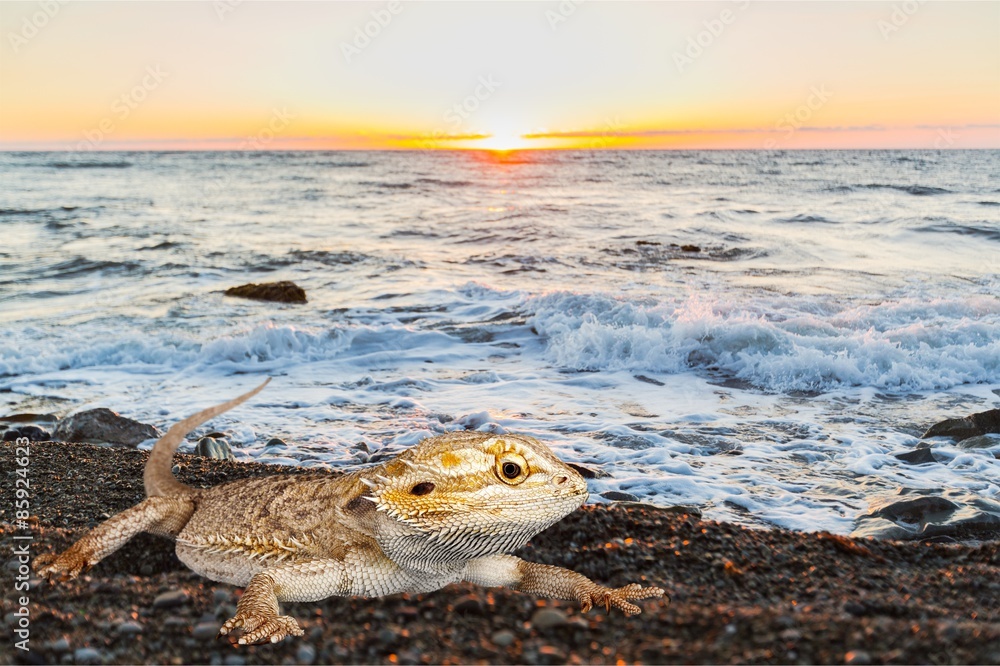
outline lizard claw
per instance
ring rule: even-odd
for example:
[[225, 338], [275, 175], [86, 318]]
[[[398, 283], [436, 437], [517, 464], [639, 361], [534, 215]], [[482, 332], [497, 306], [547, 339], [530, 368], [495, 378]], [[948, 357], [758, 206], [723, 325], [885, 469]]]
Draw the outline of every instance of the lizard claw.
[[219, 633], [220, 638], [236, 628], [242, 628], [244, 633], [237, 641], [239, 645], [245, 645], [263, 642], [277, 643], [288, 635], [301, 636], [305, 633], [299, 626], [296, 620], [289, 616], [267, 616], [239, 613], [221, 626]]
[[640, 613], [642, 609], [628, 601], [664, 596], [664, 590], [657, 587], [644, 587], [635, 583], [612, 589], [592, 583], [577, 591], [577, 598], [580, 602], [583, 611], [587, 612], [595, 605], [604, 605], [609, 613], [612, 606], [621, 610], [628, 616]]
[[84, 557], [74, 556], [69, 550], [59, 555], [52, 553], [38, 555], [32, 563], [32, 567], [38, 575], [44, 578], [50, 583], [55, 580], [65, 581], [75, 579], [89, 564]]

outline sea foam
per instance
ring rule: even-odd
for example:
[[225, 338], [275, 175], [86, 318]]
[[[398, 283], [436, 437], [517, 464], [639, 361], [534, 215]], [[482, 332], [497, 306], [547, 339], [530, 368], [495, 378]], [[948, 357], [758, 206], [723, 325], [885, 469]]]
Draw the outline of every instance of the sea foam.
[[676, 373], [695, 368], [717, 370], [770, 391], [821, 391], [843, 386], [867, 386], [896, 391], [940, 389], [968, 383], [1000, 381], [1000, 301], [986, 297], [971, 297], [961, 301], [904, 299], [861, 305], [839, 306], [834, 299], [760, 299], [751, 305], [727, 299], [710, 300], [698, 295], [677, 303], [636, 302], [606, 295], [557, 292], [532, 299], [527, 305], [535, 312], [530, 322], [547, 340], [547, 356], [554, 364], [577, 370], [620, 370]]

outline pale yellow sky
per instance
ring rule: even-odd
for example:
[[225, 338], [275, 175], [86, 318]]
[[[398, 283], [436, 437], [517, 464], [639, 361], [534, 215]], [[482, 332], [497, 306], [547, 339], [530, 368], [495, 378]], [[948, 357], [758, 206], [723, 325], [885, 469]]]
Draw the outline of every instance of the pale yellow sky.
[[1000, 147], [1000, 3], [994, 2], [531, 2], [281, 3], [226, 0], [187, 2], [52, 2], [0, 3], [0, 149], [523, 147]]

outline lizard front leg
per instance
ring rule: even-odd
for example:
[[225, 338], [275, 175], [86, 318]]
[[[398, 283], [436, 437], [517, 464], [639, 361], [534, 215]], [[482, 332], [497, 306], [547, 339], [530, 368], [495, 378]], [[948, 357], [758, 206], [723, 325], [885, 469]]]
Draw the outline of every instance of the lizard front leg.
[[85, 568], [91, 567], [105, 557], [117, 550], [138, 533], [145, 531], [166, 536], [176, 536], [190, 518], [194, 510], [194, 504], [188, 497], [149, 497], [137, 505], [117, 514], [89, 532], [60, 555], [42, 554], [35, 558], [32, 566], [40, 575], [49, 579], [57, 578], [73, 579]]
[[475, 559], [468, 562], [463, 578], [467, 581], [484, 586], [505, 586], [527, 593], [547, 597], [580, 601], [583, 612], [589, 611], [594, 605], [603, 605], [609, 610], [612, 605], [628, 615], [639, 614], [641, 609], [629, 601], [663, 596], [665, 591], [657, 587], [644, 587], [635, 583], [618, 588], [604, 587], [573, 571], [560, 567], [528, 562], [511, 555], [495, 555]]
[[279, 615], [279, 602], [300, 601], [317, 601], [336, 595], [381, 596], [403, 590], [410, 584], [409, 575], [375, 548], [356, 547], [345, 552], [344, 559], [330, 558], [308, 558], [276, 565], [253, 576], [238, 603], [236, 615], [222, 626], [219, 635], [225, 635], [237, 628], [242, 628], [244, 633], [238, 640], [238, 644], [250, 644], [263, 641], [277, 642], [289, 635], [301, 636], [303, 631], [293, 617]]

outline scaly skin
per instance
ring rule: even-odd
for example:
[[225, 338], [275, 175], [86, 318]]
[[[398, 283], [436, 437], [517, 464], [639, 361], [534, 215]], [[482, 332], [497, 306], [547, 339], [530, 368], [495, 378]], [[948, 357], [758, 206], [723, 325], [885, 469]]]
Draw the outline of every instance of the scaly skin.
[[211, 579], [245, 587], [234, 617], [224, 624], [219, 635], [242, 629], [238, 643], [274, 642], [304, 633], [294, 618], [279, 615], [279, 601], [317, 601], [334, 595], [374, 597], [403, 592], [428, 592], [462, 580], [485, 586], [505, 586], [531, 594], [579, 601], [584, 612], [595, 606], [615, 607], [630, 615], [641, 612], [631, 601], [663, 596], [663, 589], [632, 584], [612, 590], [564, 568], [523, 561], [510, 553], [581, 505], [588, 498], [584, 478], [557, 459], [544, 444], [527, 436], [455, 432], [429, 438], [385, 463], [343, 476], [280, 476], [243, 480], [203, 490], [182, 485], [170, 474], [172, 456], [185, 435], [205, 421], [249, 399], [265, 386], [177, 423], [153, 448], [144, 476], [148, 499], [101, 524], [60, 555], [40, 555], [33, 564], [38, 573], [50, 579], [76, 577], [144, 530], [175, 538], [177, 554], [192, 570]]

